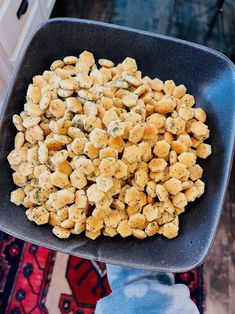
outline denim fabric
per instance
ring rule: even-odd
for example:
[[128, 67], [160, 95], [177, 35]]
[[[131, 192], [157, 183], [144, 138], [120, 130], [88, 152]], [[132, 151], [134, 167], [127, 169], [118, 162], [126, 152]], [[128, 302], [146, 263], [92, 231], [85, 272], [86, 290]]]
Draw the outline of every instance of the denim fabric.
[[172, 273], [160, 273], [136, 269], [119, 267], [120, 266], [107, 265], [107, 272], [108, 278], [112, 292], [110, 295], [100, 300], [97, 304], [95, 314], [198, 314], [199, 312], [195, 304], [191, 301], [188, 288], [182, 284], [174, 284], [174, 278]]

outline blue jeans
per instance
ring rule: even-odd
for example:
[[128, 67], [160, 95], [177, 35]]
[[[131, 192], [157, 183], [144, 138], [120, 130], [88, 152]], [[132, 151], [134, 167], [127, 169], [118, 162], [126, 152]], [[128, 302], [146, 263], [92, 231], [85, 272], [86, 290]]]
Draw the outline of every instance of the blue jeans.
[[97, 304], [95, 314], [200, 314], [196, 306], [191, 300], [188, 288], [182, 284], [174, 284], [174, 278], [172, 273], [162, 273], [147, 271], [137, 269], [118, 267], [120, 266], [107, 265], [107, 273], [109, 282], [112, 292], [110, 295], [100, 300]]

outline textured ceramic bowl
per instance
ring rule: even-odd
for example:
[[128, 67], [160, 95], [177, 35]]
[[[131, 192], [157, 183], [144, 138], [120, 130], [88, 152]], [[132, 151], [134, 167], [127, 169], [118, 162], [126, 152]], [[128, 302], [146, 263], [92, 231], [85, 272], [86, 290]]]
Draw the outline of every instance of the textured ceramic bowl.
[[[235, 73], [233, 64], [223, 55], [213, 50], [191, 43], [155, 34], [123, 27], [83, 20], [69, 19], [55, 19], [47, 22], [40, 27], [26, 45], [15, 72], [3, 106], [3, 112], [0, 124], [1, 141], [0, 150], [1, 173], [0, 178], [0, 229], [10, 234], [25, 240], [66, 253], [109, 263], [162, 271], [183, 271], [193, 268], [203, 261], [214, 239], [220, 216], [231, 167], [235, 129]], [[62, 58], [67, 55], [78, 55], [85, 49], [93, 52], [96, 58], [105, 57], [117, 62], [128, 56], [135, 58], [144, 75], [157, 76], [163, 80], [172, 79], [178, 84], [185, 83], [189, 92], [195, 96], [197, 105], [202, 107], [207, 112], [208, 118], [207, 122], [211, 132], [209, 141], [213, 149], [213, 155], [205, 161], [200, 162], [204, 169], [203, 179], [206, 183], [206, 192], [198, 201], [194, 202], [180, 218], [180, 232], [178, 237], [172, 240], [168, 240], [160, 236], [156, 236], [143, 240], [132, 238], [123, 239], [119, 237], [111, 238], [101, 237], [94, 241], [88, 239], [82, 235], [66, 240], [60, 240], [53, 235], [50, 226], [39, 227], [26, 219], [24, 208], [16, 206], [9, 202], [10, 193], [15, 187], [12, 181], [11, 171], [6, 158], [13, 146], [16, 131], [12, 123], [12, 114], [20, 112], [23, 108], [27, 87], [34, 75], [39, 74], [49, 67], [53, 60]]]

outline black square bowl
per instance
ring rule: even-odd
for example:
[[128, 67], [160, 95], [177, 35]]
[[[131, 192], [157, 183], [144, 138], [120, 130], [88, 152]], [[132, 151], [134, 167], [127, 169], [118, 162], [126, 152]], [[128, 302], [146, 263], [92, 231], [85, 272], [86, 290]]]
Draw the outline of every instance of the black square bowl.
[[[232, 162], [235, 128], [235, 73], [233, 64], [223, 55], [215, 51], [199, 45], [160, 35], [118, 26], [84, 20], [70, 19], [54, 19], [45, 23], [37, 30], [23, 50], [22, 55], [15, 72], [3, 106], [3, 111], [0, 124], [1, 143], [0, 152], [1, 171], [0, 180], [0, 229], [7, 233], [25, 240], [65, 253], [115, 264], [160, 271], [172, 271], [176, 272], [185, 271], [199, 265], [205, 257], [214, 239], [220, 216]], [[53, 235], [50, 226], [39, 227], [26, 219], [24, 208], [16, 206], [9, 201], [10, 193], [15, 187], [12, 181], [12, 173], [6, 158], [13, 146], [16, 131], [12, 123], [12, 115], [21, 111], [24, 103], [27, 87], [34, 75], [39, 74], [49, 67], [53, 60], [62, 58], [67, 55], [78, 55], [84, 50], [89, 50], [95, 54], [96, 59], [103, 57], [119, 62], [128, 55], [135, 58], [144, 75], [157, 76], [163, 80], [172, 79], [178, 84], [186, 84], [189, 93], [195, 96], [197, 106], [201, 106], [208, 114], [208, 123], [211, 133], [209, 141], [213, 149], [213, 156], [201, 163], [204, 169], [203, 179], [206, 183], [206, 191], [203, 197], [191, 205], [185, 214], [180, 217], [180, 234], [176, 239], [168, 240], [160, 236], [156, 236], [143, 240], [132, 238], [123, 239], [119, 237], [111, 238], [101, 237], [94, 241], [88, 239], [83, 235], [66, 240], [60, 240]]]

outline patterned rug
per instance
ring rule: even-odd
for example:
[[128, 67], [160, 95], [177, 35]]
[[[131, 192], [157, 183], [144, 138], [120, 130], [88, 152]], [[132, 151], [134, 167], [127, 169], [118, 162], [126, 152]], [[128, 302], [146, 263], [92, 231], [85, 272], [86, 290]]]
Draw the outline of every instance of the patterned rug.
[[[93, 314], [98, 300], [111, 292], [107, 278], [105, 264], [63, 254], [17, 239], [8, 235], [4, 234], [3, 239], [0, 245], [0, 314], [39, 314], [43, 313], [56, 314]], [[203, 300], [203, 290], [202, 269], [201, 267], [188, 272], [175, 275], [176, 282], [184, 283], [189, 287], [192, 299], [197, 305], [202, 314]]]

